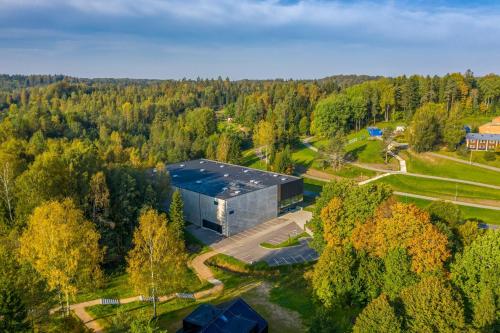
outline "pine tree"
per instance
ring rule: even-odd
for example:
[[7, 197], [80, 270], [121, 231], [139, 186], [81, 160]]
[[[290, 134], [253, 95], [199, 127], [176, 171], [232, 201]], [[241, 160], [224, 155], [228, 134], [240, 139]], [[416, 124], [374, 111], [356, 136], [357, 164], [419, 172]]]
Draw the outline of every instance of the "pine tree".
[[2, 283], [5, 281], [1, 281], [2, 287], [0, 291], [0, 332], [11, 333], [25, 332], [29, 330], [30, 326], [27, 317], [27, 310], [21, 299], [20, 295], [12, 287]]
[[173, 194], [169, 212], [171, 223], [171, 227], [172, 231], [177, 238], [183, 243], [184, 239], [184, 226], [185, 224], [183, 212], [183, 203], [182, 196], [179, 190], [176, 190]]

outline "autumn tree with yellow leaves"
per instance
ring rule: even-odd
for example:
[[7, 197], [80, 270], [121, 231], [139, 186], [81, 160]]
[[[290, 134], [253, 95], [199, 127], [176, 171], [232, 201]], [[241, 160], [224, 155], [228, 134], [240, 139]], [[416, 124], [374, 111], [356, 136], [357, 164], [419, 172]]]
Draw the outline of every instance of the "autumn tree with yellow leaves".
[[410, 205], [399, 203], [394, 203], [390, 210], [379, 210], [374, 218], [363, 224], [358, 224], [354, 230], [351, 237], [354, 247], [359, 250], [363, 249], [377, 256], [382, 258], [392, 250], [398, 248], [405, 249], [412, 258], [411, 265], [413, 271], [420, 273], [434, 271], [441, 269], [445, 261], [449, 258], [448, 241], [445, 235], [440, 232], [436, 226], [432, 224], [428, 213], [420, 209], [414, 205]]
[[20, 257], [31, 264], [36, 271], [46, 280], [50, 289], [58, 292], [62, 309], [63, 307], [63, 296], [66, 304], [66, 314], [69, 315], [69, 305], [70, 301], [82, 287], [101, 281], [102, 275], [100, 266], [103, 256], [103, 252], [98, 243], [100, 237], [93, 224], [85, 219], [81, 210], [76, 207], [72, 200], [66, 199], [60, 202], [56, 201], [47, 202], [36, 208], [29, 219], [27, 227], [20, 239]]
[[181, 239], [179, 239], [169, 223], [165, 214], [160, 214], [154, 209], [150, 208], [143, 210], [139, 218], [139, 225], [134, 232], [133, 247], [128, 256], [128, 265], [127, 270], [130, 282], [136, 291], [143, 294], [151, 296], [153, 301], [154, 317], [156, 317], [156, 303], [158, 295], [174, 291], [183, 285], [183, 277], [185, 273], [187, 259]]

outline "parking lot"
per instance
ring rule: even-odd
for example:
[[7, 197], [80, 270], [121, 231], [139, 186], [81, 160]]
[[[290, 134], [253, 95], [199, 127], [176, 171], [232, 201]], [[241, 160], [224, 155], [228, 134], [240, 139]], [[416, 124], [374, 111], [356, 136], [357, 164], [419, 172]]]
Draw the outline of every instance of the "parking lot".
[[304, 211], [298, 211], [283, 215], [277, 218], [261, 224], [229, 238], [225, 238], [209, 230], [191, 225], [187, 228], [192, 234], [203, 242], [221, 253], [227, 254], [247, 263], [254, 263], [260, 261], [266, 261], [270, 266], [287, 265], [317, 260], [318, 254], [312, 249], [308, 245], [310, 238], [304, 238], [300, 240], [300, 245], [278, 249], [269, 249], [261, 247], [260, 244], [265, 242], [273, 244], [278, 244], [293, 236], [302, 233], [306, 221], [311, 218], [311, 213]]

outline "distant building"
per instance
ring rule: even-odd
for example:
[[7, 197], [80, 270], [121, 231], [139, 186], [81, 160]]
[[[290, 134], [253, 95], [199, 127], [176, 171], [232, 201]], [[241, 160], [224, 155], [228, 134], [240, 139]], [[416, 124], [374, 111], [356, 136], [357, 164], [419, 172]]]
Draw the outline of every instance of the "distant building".
[[207, 228], [228, 237], [276, 217], [281, 213], [298, 204], [303, 198], [303, 180], [297, 177], [270, 172], [204, 159], [199, 159], [168, 165], [167, 169], [170, 175], [172, 188], [180, 190], [184, 201], [184, 214], [187, 221], [201, 227]]
[[466, 144], [468, 149], [475, 150], [495, 150], [500, 147], [500, 134], [491, 134], [471, 133], [467, 133], [466, 136]]
[[482, 134], [500, 134], [500, 117], [496, 117], [490, 122], [480, 126], [479, 129], [479, 133]]
[[397, 126], [395, 129], [395, 133], [403, 133], [406, 129], [406, 127], [401, 125]]
[[240, 297], [234, 300], [217, 306], [206, 304], [202, 304], [197, 308], [183, 320], [183, 327], [177, 333], [268, 333], [268, 322], [254, 310]]
[[369, 136], [373, 137], [382, 136], [383, 133], [382, 130], [376, 127], [369, 127], [367, 128], [369, 135]]

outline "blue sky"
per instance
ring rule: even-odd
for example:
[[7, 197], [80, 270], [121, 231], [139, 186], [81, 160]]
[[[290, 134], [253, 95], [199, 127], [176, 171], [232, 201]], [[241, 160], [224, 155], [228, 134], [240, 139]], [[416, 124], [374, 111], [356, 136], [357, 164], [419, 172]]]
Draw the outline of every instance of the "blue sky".
[[59, 73], [83, 77], [186, 78], [208, 78], [220, 76], [234, 79], [251, 78], [318, 78], [335, 74], [399, 75], [404, 74], [441, 74], [471, 69], [479, 75], [500, 71], [500, 4], [493, 0], [463, 1], [437, 0], [404, 1], [246, 0], [0, 0], [0, 73]]

